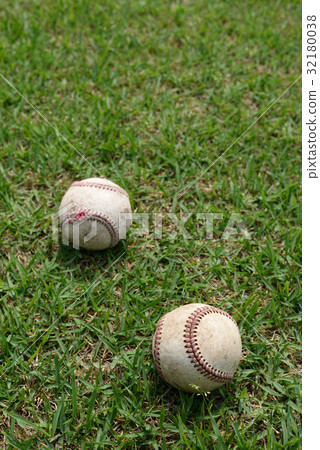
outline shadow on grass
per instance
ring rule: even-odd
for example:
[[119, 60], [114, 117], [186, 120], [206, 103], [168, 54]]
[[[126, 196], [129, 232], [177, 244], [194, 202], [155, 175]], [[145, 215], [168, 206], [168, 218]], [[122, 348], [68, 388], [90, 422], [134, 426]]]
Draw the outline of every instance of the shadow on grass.
[[161, 399], [167, 410], [172, 414], [180, 414], [189, 420], [196, 418], [200, 420], [208, 419], [208, 413], [212, 413], [217, 414], [225, 409], [231, 409], [238, 408], [238, 399], [236, 399], [232, 391], [225, 387], [222, 387], [207, 394], [187, 393], [172, 387], [165, 383], [156, 376], [155, 383], [157, 387], [155, 393], [151, 394], [154, 400]]
[[89, 251], [82, 249], [75, 249], [72, 247], [59, 243], [59, 247], [57, 260], [61, 265], [63, 267], [78, 267], [83, 270], [102, 268], [106, 269], [115, 265], [126, 257], [127, 253], [127, 247], [124, 241], [121, 241], [113, 248], [97, 251]]

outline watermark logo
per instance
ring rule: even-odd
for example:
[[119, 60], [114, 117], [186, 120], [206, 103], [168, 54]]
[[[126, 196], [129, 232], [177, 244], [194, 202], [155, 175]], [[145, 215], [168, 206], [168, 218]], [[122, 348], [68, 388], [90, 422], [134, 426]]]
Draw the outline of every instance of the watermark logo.
[[[86, 243], [97, 236], [98, 231], [97, 222], [94, 220], [85, 220], [91, 217], [84, 208], [74, 202], [71, 202], [60, 209], [59, 213], [52, 215], [52, 232], [53, 240], [57, 242], [59, 241], [61, 231], [61, 242], [66, 245], [72, 244], [73, 248], [78, 249], [80, 248], [80, 242]], [[63, 233], [62, 231], [63, 226]]]
[[[155, 240], [161, 240], [165, 239], [171, 241], [182, 238], [186, 240], [194, 239], [204, 241], [227, 240], [225, 241], [240, 240], [251, 240], [251, 235], [245, 223], [244, 217], [238, 213], [232, 213], [228, 216], [222, 213], [192, 213], [186, 212], [180, 215], [173, 213], [120, 213], [118, 218], [119, 238], [124, 240], [126, 236], [126, 230], [131, 223], [131, 235], [134, 238], [152, 237]], [[71, 243], [75, 249], [79, 249], [80, 240], [86, 243], [97, 236], [98, 231], [97, 222], [94, 220], [90, 220], [90, 212], [81, 209], [73, 202], [59, 210], [59, 214], [52, 215], [52, 232], [53, 240], [58, 242], [62, 234], [61, 242], [67, 245]], [[222, 230], [221, 226], [224, 221], [226, 224]], [[61, 231], [61, 224], [63, 227], [63, 234]]]

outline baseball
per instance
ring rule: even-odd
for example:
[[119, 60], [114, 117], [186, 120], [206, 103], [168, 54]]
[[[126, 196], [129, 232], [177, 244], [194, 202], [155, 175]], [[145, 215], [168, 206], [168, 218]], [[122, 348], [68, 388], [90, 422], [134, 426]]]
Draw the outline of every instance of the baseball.
[[76, 248], [82, 248], [90, 250], [101, 250], [115, 246], [120, 239], [124, 239], [132, 220], [132, 213], [128, 193], [116, 184], [104, 178], [90, 178], [81, 181], [77, 181], [73, 183], [64, 196], [61, 202], [59, 210], [59, 216], [64, 243], [70, 243]]
[[156, 368], [160, 377], [173, 386], [187, 392], [207, 392], [218, 388], [232, 380], [241, 358], [241, 339], [238, 327], [233, 318], [223, 310], [202, 303], [192, 303], [178, 308], [164, 315], [159, 321], [154, 335], [152, 349]]

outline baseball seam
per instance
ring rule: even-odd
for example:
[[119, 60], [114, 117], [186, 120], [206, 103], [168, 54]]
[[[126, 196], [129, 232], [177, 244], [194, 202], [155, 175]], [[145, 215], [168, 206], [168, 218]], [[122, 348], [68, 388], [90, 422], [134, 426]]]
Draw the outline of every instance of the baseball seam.
[[164, 326], [164, 322], [166, 317], [166, 313], [159, 321], [155, 332], [154, 338], [153, 355], [155, 363], [156, 368], [159, 375], [164, 381], [165, 379], [161, 368], [160, 351], [160, 344], [163, 326]]
[[96, 182], [77, 181], [79, 182], [76, 182], [72, 183], [71, 187], [94, 187], [115, 192], [125, 195], [127, 197], [129, 197], [127, 192], [118, 186], [116, 186], [109, 184], [103, 184]]
[[70, 210], [61, 222], [61, 228], [64, 224], [68, 223], [72, 224], [76, 221], [78, 223], [85, 220], [93, 221], [97, 221], [104, 225], [107, 229], [111, 237], [111, 247], [115, 246], [119, 241], [119, 233], [116, 225], [114, 221], [109, 217], [101, 213], [97, 212], [93, 210], [87, 209], [80, 205], [79, 209], [70, 214]]
[[224, 311], [211, 306], [201, 306], [191, 313], [186, 322], [184, 330], [184, 339], [186, 351], [194, 366], [202, 375], [211, 380], [224, 383], [232, 380], [234, 375], [220, 371], [212, 367], [204, 358], [201, 353], [197, 339], [197, 328], [200, 322], [205, 315], [214, 313], [223, 315], [229, 318], [234, 323], [237, 325], [234, 319]]

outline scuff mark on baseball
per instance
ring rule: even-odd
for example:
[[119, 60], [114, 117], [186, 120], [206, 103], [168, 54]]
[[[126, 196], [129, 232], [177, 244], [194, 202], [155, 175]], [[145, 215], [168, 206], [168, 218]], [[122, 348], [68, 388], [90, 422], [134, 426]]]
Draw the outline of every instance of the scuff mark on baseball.
[[192, 303], [180, 307], [166, 314], [159, 321], [153, 339], [152, 349], [156, 368], [160, 377], [173, 386], [188, 392], [208, 392], [218, 388], [232, 380], [241, 358], [242, 347], [240, 334], [237, 324], [229, 314], [222, 310], [209, 305], [198, 303]]
[[62, 199], [59, 210], [59, 216], [63, 238], [63, 243], [71, 244], [76, 248], [82, 248], [90, 250], [101, 250], [115, 246], [120, 240], [125, 238], [132, 221], [132, 212], [128, 194], [125, 190], [111, 181], [104, 178], [91, 178], [80, 181], [77, 181], [72, 184]]

